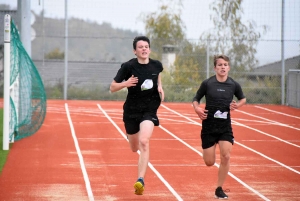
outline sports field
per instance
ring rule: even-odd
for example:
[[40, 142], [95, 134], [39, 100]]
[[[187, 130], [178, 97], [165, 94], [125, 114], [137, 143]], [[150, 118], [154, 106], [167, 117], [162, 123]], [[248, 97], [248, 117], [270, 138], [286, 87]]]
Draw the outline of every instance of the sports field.
[[[93, 101], [81, 101], [47, 100], [47, 112], [44, 124], [36, 134], [16, 142], [10, 151], [0, 179], [0, 200], [12, 201], [25, 200], [35, 201], [58, 200], [70, 200], [74, 201], [95, 200], [147, 200], [151, 201], [180, 200], [214, 200], [214, 190], [216, 185], [219, 156], [217, 151], [217, 163], [211, 167], [206, 167], [202, 159], [202, 152], [200, 136], [201, 122], [195, 113], [190, 103], [163, 103], [159, 109], [160, 126], [155, 128], [150, 144], [150, 160], [149, 167], [145, 180], [145, 191], [143, 196], [134, 195], [133, 185], [137, 178], [137, 167], [138, 153], [131, 153], [125, 134], [122, 118], [122, 108], [123, 102]], [[230, 200], [243, 200], [250, 201], [269, 200], [292, 201], [300, 200], [300, 109], [285, 106], [271, 105], [248, 105], [243, 106], [240, 110], [232, 112], [233, 129], [235, 137], [235, 143], [232, 150], [230, 172], [223, 188], [226, 189]]]

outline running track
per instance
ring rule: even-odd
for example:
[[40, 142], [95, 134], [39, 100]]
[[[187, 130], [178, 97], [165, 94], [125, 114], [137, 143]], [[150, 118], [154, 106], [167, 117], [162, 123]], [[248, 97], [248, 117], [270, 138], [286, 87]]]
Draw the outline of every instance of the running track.
[[[119, 200], [147, 200], [151, 201], [170, 200], [214, 200], [214, 191], [216, 183], [219, 160], [218, 152], [215, 166], [206, 167], [202, 159], [202, 153], [200, 137], [201, 122], [194, 112], [190, 103], [163, 103], [159, 109], [160, 126], [155, 128], [150, 144], [150, 161], [148, 171], [145, 179], [146, 185], [144, 195], [138, 196], [133, 193], [133, 185], [137, 177], [137, 167], [138, 153], [131, 152], [125, 135], [122, 119], [122, 102], [92, 101], [79, 101], [47, 100], [47, 113], [44, 124], [38, 132], [32, 136], [14, 143], [0, 178], [0, 200], [11, 201], [28, 200], [33, 201], [64, 200], [81, 201], [106, 200], [110, 201]], [[295, 201], [300, 199], [300, 109], [285, 106], [267, 105], [247, 105], [232, 113], [232, 118], [235, 141], [231, 156], [231, 166], [229, 175], [223, 188], [228, 190], [229, 200], [242, 200], [251, 201], [266, 200]]]

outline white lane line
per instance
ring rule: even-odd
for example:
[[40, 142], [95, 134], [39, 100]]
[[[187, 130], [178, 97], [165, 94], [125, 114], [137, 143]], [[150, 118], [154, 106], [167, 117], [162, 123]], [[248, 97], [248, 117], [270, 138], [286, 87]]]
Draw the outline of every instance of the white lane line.
[[[150, 168], [157, 176], [165, 185], [170, 191], [177, 199], [178, 200], [183, 201], [183, 200], [171, 186], [163, 177], [154, 167], [149, 161], [148, 164], [148, 165]], [[101, 111], [114, 126], [125, 139], [126, 140], [128, 141], [127, 137], [123, 132], [110, 117], [102, 108], [100, 105], [101, 104], [97, 104], [98, 107]], [[139, 150], [137, 153], [140, 154]]]
[[[233, 175], [233, 174], [229, 172], [228, 175], [229, 175], [241, 184], [260, 197], [264, 200], [269, 201], [270, 201], [269, 199], [251, 187], [237, 177]], [[202, 157], [203, 157], [203, 154], [199, 151], [193, 147], [189, 145], [189, 144], [182, 140], [172, 133], [160, 125], [159, 127], [164, 130], [164, 131], [170, 135], [175, 138], [189, 148], [198, 154]], [[216, 163], [213, 165], [219, 168], [219, 164]]]
[[[279, 140], [240, 140], [243, 141], [256, 142], [276, 142]], [[300, 140], [288, 140], [291, 142], [300, 142]]]
[[300, 128], [298, 128], [291, 126], [287, 124], [285, 124], [275, 121], [265, 118], [255, 115], [254, 115], [250, 113], [239, 110], [235, 110], [235, 111], [246, 114], [247, 115], [252, 116], [257, 118], [262, 119], [266, 121], [270, 122], [276, 125], [286, 127], [300, 131]]
[[201, 123], [195, 121], [190, 118], [183, 115], [169, 108], [162, 104], [161, 105], [161, 106], [170, 111], [173, 113], [177, 114], [177, 115], [182, 117], [188, 120], [189, 121], [194, 123], [194, 124], [202, 126], [202, 124], [199, 124]]
[[[283, 167], [284, 167], [298, 174], [300, 174], [300, 172], [280, 162], [268, 157], [268, 156], [265, 155], [252, 149], [252, 148], [246, 146], [236, 141], [233, 141], [237, 144], [253, 152], [258, 154], [263, 157], [276, 163]], [[250, 127], [240, 123], [232, 120], [233, 124], [234, 122], [236, 126], [237, 125], [251, 129], [266, 135], [272, 137], [281, 141], [284, 141], [285, 143], [293, 145], [299, 147], [299, 146], [289, 142], [276, 137], [269, 134], [265, 133], [261, 131]], [[174, 111], [174, 113], [178, 113], [177, 112], [163, 105], [161, 105], [165, 108], [170, 111]], [[192, 121], [195, 123], [196, 123], [195, 121], [191, 120]], [[179, 115], [182, 116], [184, 115]], [[186, 116], [185, 118], [187, 118]]]
[[94, 201], [94, 197], [92, 191], [89, 179], [85, 166], [84, 162], [79, 146], [76, 136], [72, 121], [70, 115], [67, 102], [66, 104], [65, 102], [65, 107], [67, 116], [70, 126], [71, 131], [75, 146], [80, 163], [81, 168], [83, 175], [86, 187], [86, 188], [88, 195], [89, 201]]
[[255, 153], [269, 160], [274, 162], [275, 163], [276, 163], [281, 166], [286, 168], [298, 174], [300, 174], [300, 172], [282, 163], [267, 156], [255, 150], [244, 145], [240, 143], [235, 141], [235, 143]]
[[[108, 141], [123, 140], [122, 138], [77, 138], [77, 139], [89, 141], [102, 140]], [[171, 139], [159, 138], [151, 137], [151, 141], [156, 141], [154, 140], [161, 141], [176, 141], [176, 139]], [[192, 139], [190, 138], [186, 139], [183, 140], [189, 140], [189, 141], [193, 140], [198, 141], [199, 139], [200, 138], [195, 139], [197, 138]]]
[[291, 115], [284, 113], [273, 110], [259, 106], [255, 106], [255, 107], [268, 111], [279, 114], [291, 117], [295, 118], [300, 119], [300, 117], [292, 115]]
[[[263, 154], [252, 149], [242, 144], [235, 141], [235, 143], [236, 143], [245, 148], [251, 151], [260, 155], [265, 158], [274, 162], [298, 174], [300, 173], [300, 172], [293, 169], [288, 166], [268, 157]], [[260, 197], [266, 200], [270, 200], [267, 198], [263, 195], [254, 189], [252, 188], [241, 180], [235, 176], [230, 172], [228, 174], [233, 178], [250, 190], [256, 194]], [[164, 129], [165, 131], [174, 137], [187, 146], [193, 150], [197, 153], [202, 156], [202, 153], [192, 147], [180, 139], [176, 136], [169, 132], [165, 129]], [[175, 111], [163, 105], [161, 105], [165, 108], [170, 111], [174, 111], [174, 113], [178, 114], [180, 114]], [[218, 167], [220, 166], [218, 164], [214, 164]], [[181, 116], [182, 116], [187, 119], [187, 118], [182, 115], [178, 115]], [[236, 123], [240, 125], [240, 123], [237, 123], [236, 121]], [[193, 122], [195, 122], [194, 120]]]
[[187, 124], [195, 124], [188, 121], [175, 120], [175, 119], [164, 118], [160, 116], [159, 120], [162, 121], [160, 120], [168, 121], [180, 124], [184, 123]]
[[255, 125], [263, 125], [261, 124], [269, 125], [273, 125], [275, 124], [268, 121], [254, 120], [239, 118], [232, 118], [232, 119], [241, 121], [246, 122], [248, 122], [253, 123], [250, 125], [254, 125], [252, 124], [255, 123]]
[[247, 128], [251, 130], [253, 130], [264, 135], [268, 136], [272, 138], [274, 138], [280, 141], [290, 145], [294, 146], [298, 148], [300, 148], [300, 146], [296, 144], [290, 142], [286, 140], [284, 140], [280, 138], [273, 135], [269, 134], [257, 129], [251, 127], [243, 124], [236, 121], [232, 120], [232, 124], [233, 123], [236, 125]]

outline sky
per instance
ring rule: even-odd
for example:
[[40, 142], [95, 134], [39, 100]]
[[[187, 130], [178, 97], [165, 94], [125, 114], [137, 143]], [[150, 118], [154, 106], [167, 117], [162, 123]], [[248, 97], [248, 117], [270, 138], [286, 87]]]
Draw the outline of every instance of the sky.
[[[100, 24], [104, 22], [110, 23], [115, 28], [126, 29], [139, 32], [144, 34], [144, 24], [141, 15], [145, 15], [158, 10], [161, 1], [165, 2], [168, 0], [148, 0], [146, 1], [132, 0], [67, 0], [68, 17], [74, 17], [86, 20], [94, 21]], [[243, 19], [245, 22], [249, 20], [255, 21], [257, 26], [268, 25], [268, 32], [262, 36], [263, 41], [259, 43], [257, 56], [261, 65], [280, 60], [281, 54], [281, 7], [282, 0], [243, 0], [242, 7], [244, 11]], [[183, 21], [186, 26], [186, 37], [191, 40], [197, 40], [202, 33], [210, 29], [213, 25], [210, 19], [211, 11], [208, 6], [214, 1], [210, 0], [182, 0], [181, 16]], [[284, 17], [285, 27], [284, 38], [286, 41], [284, 54], [286, 59], [295, 56], [300, 55], [300, 0], [285, 0], [285, 13]], [[38, 14], [45, 8], [45, 17], [61, 18], [65, 18], [65, 0], [31, 0], [31, 9]], [[9, 0], [9, 5], [13, 8], [17, 8], [17, 0]], [[8, 0], [0, 0], [0, 4], [7, 4]]]

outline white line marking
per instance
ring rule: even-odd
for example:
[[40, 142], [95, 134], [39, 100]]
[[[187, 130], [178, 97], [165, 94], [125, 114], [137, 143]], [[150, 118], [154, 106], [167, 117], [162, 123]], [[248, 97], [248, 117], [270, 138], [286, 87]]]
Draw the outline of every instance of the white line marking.
[[246, 122], [257, 123], [254, 125], [259, 125], [263, 124], [270, 125], [274, 125], [274, 123], [264, 121], [258, 120], [243, 119], [241, 118], [232, 118], [232, 119], [241, 121]]
[[[121, 138], [78, 138], [76, 139], [92, 141], [99, 140], [106, 140], [110, 141], [111, 139], [111, 141], [120, 140], [124, 140]], [[177, 139], [173, 139], [159, 138], [151, 137], [151, 141], [157, 140], [158, 141], [174, 141]], [[186, 140], [190, 140], [188, 141], [194, 140], [196, 141], [197, 140], [198, 142], [199, 138], [195, 139], [197, 138], [191, 139], [193, 138], [189, 138], [187, 139], [183, 139]]]
[[265, 118], [255, 115], [239, 110], [235, 110], [235, 111], [243, 113], [248, 115], [251, 116], [262, 119], [277, 125], [280, 126], [291, 128], [296, 130], [300, 131], [300, 128], [298, 128], [285, 124], [275, 121]]
[[274, 138], [278, 140], [287, 144], [289, 144], [296, 147], [300, 148], [300, 146], [296, 144], [290, 142], [282, 139], [278, 137], [272, 135], [259, 130], [248, 126], [240, 123], [236, 121], [232, 120], [232, 122], [236, 125], [241, 126], [247, 128], [251, 130], [253, 130], [264, 135], [268, 136], [272, 138]]
[[[148, 165], [150, 168], [158, 177], [166, 186], [172, 193], [177, 199], [178, 200], [183, 201], [183, 200], [171, 186], [162, 176], [154, 167], [149, 161], [148, 164]], [[119, 132], [125, 139], [126, 140], [128, 141], [127, 137], [123, 132], [116, 124], [108, 115], [102, 108], [100, 105], [101, 104], [97, 104], [98, 107], [107, 118], [115, 127]], [[137, 153], [140, 154], [139, 150]]]
[[171, 109], [162, 104], [161, 105], [161, 106], [170, 111], [188, 120], [189, 121], [193, 122], [193, 124], [197, 125], [202, 126], [202, 124], [189, 118], [190, 117], [187, 117]]
[[255, 107], [265, 110], [275, 113], [287, 116], [295, 118], [300, 119], [300, 117], [292, 115], [291, 115], [284, 113], [269, 109], [259, 106], [255, 106]]
[[[261, 194], [257, 191], [238, 178], [231, 173], [229, 171], [228, 174], [229, 175], [241, 184], [260, 197], [264, 200], [269, 201], [271, 201], [263, 195]], [[162, 129], [170, 135], [172, 136], [185, 145], [192, 150], [198, 154], [202, 157], [203, 157], [203, 154], [199, 151], [185, 142], [169, 131], [160, 125], [159, 127]], [[219, 164], [216, 163], [213, 165], [219, 168]]]
[[167, 107], [162, 104], [160, 105], [162, 106], [166, 109], [172, 112], [173, 113], [177, 114], [177, 115], [182, 117], [188, 120], [189, 121], [193, 122], [194, 124], [202, 126], [202, 124], [199, 124], [201, 123], [195, 121], [190, 118], [183, 115]]
[[90, 183], [87, 172], [85, 167], [84, 162], [79, 146], [76, 136], [72, 121], [70, 115], [67, 102], [66, 104], [65, 102], [65, 107], [67, 116], [70, 126], [71, 131], [75, 146], [77, 153], [77, 154], [79, 158], [81, 169], [83, 174], [86, 187], [88, 195], [88, 197], [90, 201], [94, 201], [94, 197], [91, 188]]
[[[268, 157], [268, 156], [265, 155], [252, 149], [252, 148], [246, 146], [236, 141], [234, 142], [237, 144], [238, 144], [243, 147], [264, 157], [265, 158], [270, 160], [290, 170], [298, 174], [300, 174], [300, 172], [280, 162]], [[300, 147], [300, 146], [294, 144], [289, 142], [276, 137], [269, 134], [265, 133], [261, 131], [250, 127], [240, 123], [232, 120], [232, 122], [233, 122], [237, 125], [251, 129], [263, 134], [274, 138], [280, 140], [278, 141], [283, 141], [294, 146]], [[177, 112], [163, 105], [162, 106], [170, 111], [174, 111], [174, 113], [178, 113]], [[182, 116], [181, 114], [180, 116]]]
[[[239, 145], [260, 155], [280, 165], [290, 170], [299, 174], [299, 172], [281, 163], [266, 156], [244, 145], [235, 141], [235, 143], [239, 144]], [[256, 194], [262, 198], [266, 200], [270, 200], [267, 198], [263, 195], [249, 186], [245, 183], [235, 176], [230, 172], [227, 174], [229, 175], [243, 185]], [[166, 109], [170, 111], [174, 111], [174, 113], [179, 114], [179, 116], [181, 116], [187, 119], [189, 118], [185, 117], [177, 112], [165, 106], [162, 103], [162, 106]], [[191, 147], [191, 146], [181, 140], [176, 136], [172, 134], [166, 130], [164, 130], [180, 141], [184, 144], [189, 147]], [[193, 148], [191, 149], [195, 151], [202, 156], [202, 153], [201, 153], [197, 150]], [[216, 166], [219, 167], [219, 165], [215, 163]], [[193, 122], [195, 122], [194, 120]]]
[[[276, 142], [279, 140], [242, 140], [240, 141], [245, 141], [258, 142]], [[290, 140], [288, 141], [296, 142], [300, 142], [300, 140]]]
[[261, 156], [269, 160], [273, 161], [273, 162], [278, 164], [298, 174], [300, 174], [300, 172], [282, 163], [267, 156], [255, 150], [244, 145], [240, 143], [235, 141], [235, 143], [251, 151], [256, 153]]
[[161, 121], [162, 120], [173, 122], [175, 122], [181, 124], [183, 123], [188, 124], [194, 124], [188, 121], [182, 121], [173, 119], [165, 118], [161, 118], [160, 116], [159, 120]]

